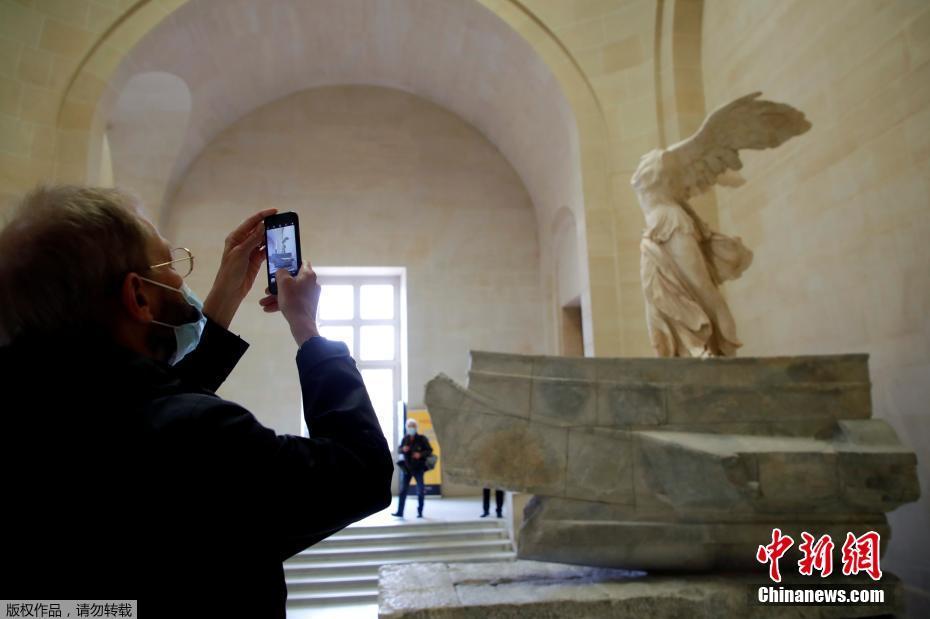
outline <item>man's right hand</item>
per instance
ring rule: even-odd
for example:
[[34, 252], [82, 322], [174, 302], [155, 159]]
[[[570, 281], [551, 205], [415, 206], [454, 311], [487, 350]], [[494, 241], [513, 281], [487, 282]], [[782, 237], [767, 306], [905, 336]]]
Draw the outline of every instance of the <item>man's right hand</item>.
[[265, 312], [281, 311], [288, 323], [296, 343], [300, 346], [311, 337], [319, 335], [316, 323], [316, 317], [321, 288], [317, 281], [317, 277], [309, 262], [305, 261], [295, 278], [285, 269], [279, 269], [275, 274], [278, 291], [278, 295], [272, 295], [266, 288], [266, 296], [259, 301]]

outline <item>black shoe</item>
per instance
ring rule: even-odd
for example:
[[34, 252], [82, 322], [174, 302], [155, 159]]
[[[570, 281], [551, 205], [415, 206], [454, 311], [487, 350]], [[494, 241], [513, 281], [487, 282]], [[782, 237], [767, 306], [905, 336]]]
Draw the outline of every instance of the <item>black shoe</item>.
[[480, 515], [481, 518], [485, 518], [489, 516], [489, 512], [486, 511]]
[[497, 518], [502, 518], [502, 512], [500, 511], [498, 511], [496, 515], [497, 515]]
[[418, 513], [417, 518], [423, 518], [423, 514], [422, 513]]
[[392, 513], [391, 516], [401, 518], [403, 518], [403, 514], [399, 512], [395, 513]]

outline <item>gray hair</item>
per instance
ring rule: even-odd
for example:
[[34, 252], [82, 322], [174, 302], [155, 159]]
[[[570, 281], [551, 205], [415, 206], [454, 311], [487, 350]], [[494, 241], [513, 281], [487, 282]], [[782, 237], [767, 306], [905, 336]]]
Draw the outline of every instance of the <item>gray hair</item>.
[[118, 189], [63, 185], [38, 187], [23, 198], [0, 233], [0, 326], [0, 343], [8, 343], [20, 336], [53, 334], [67, 331], [108, 326], [123, 278], [129, 272], [148, 270], [148, 241], [152, 234], [141, 217], [138, 200], [128, 193]]

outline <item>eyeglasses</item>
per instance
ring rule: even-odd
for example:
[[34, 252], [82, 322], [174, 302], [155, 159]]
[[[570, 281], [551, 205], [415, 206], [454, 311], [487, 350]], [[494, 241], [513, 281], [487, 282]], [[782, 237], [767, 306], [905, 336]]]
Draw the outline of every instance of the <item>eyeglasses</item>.
[[[183, 248], [176, 248], [171, 250], [171, 260], [166, 262], [150, 265], [152, 269], [166, 266], [170, 266], [184, 278], [192, 272], [194, 265], [194, 258], [190, 250], [182, 247]], [[176, 264], [179, 266], [174, 266]]]

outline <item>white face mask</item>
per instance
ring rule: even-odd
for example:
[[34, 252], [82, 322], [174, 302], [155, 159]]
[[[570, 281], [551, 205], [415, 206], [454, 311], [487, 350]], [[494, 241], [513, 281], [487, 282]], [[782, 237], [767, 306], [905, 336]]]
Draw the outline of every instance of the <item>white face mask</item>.
[[406, 428], [406, 431], [409, 436], [413, 436], [417, 434], [417, 430], [416, 428], [411, 426]]
[[197, 309], [199, 318], [195, 321], [178, 325], [173, 325], [155, 320], [151, 321], [155, 324], [168, 327], [173, 329], [176, 341], [176, 350], [168, 362], [172, 365], [176, 364], [199, 345], [206, 322], [206, 318], [203, 313], [203, 305], [190, 288], [184, 282], [181, 288], [175, 288], [160, 282], [140, 276], [140, 279], [173, 291], [180, 293], [191, 306]]

